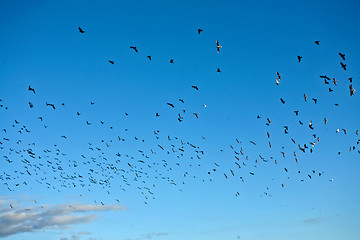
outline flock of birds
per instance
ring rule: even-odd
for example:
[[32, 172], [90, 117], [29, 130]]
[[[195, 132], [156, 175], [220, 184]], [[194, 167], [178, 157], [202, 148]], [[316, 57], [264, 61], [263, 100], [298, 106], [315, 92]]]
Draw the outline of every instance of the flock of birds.
[[[145, 138], [131, 135], [131, 130], [127, 129], [119, 130], [104, 121], [95, 123], [90, 119], [85, 120], [80, 110], [73, 114], [86, 127], [90, 128], [95, 125], [110, 129], [113, 133], [113, 137], [94, 142], [88, 142], [86, 151], [78, 156], [69, 155], [61, 148], [61, 144], [50, 144], [45, 148], [38, 148], [45, 146], [35, 141], [26, 142], [24, 135], [31, 136], [32, 130], [27, 127], [28, 118], [20, 119], [14, 119], [13, 123], [1, 130], [0, 151], [2, 157], [0, 179], [2, 183], [0, 189], [4, 187], [9, 191], [15, 191], [23, 186], [44, 185], [48, 188], [59, 191], [63, 188], [80, 188], [88, 191], [101, 187], [110, 197], [114, 188], [124, 191], [130, 188], [138, 189], [144, 199], [145, 204], [155, 197], [156, 188], [160, 181], [181, 188], [187, 178], [198, 179], [211, 182], [221, 176], [226, 179], [235, 178], [244, 183], [248, 177], [256, 175], [256, 167], [261, 163], [272, 163], [279, 166], [282, 159], [292, 158], [298, 163], [302, 157], [313, 152], [316, 146], [320, 142], [320, 138], [312, 121], [305, 122], [298, 118], [298, 124], [309, 127], [312, 141], [301, 141], [292, 136], [289, 140], [294, 144], [294, 150], [288, 150], [283, 147], [279, 151], [274, 149], [271, 140], [271, 117], [258, 115], [255, 119], [264, 120], [267, 129], [265, 138], [271, 151], [276, 151], [279, 156], [266, 156], [262, 154], [253, 155], [257, 142], [253, 140], [242, 141], [235, 139], [226, 148], [218, 149], [220, 153], [227, 153], [232, 155], [233, 163], [231, 168], [221, 162], [204, 162], [203, 159], [209, 159], [203, 146], [205, 142], [195, 143], [190, 140], [168, 135], [158, 130], [152, 130], [152, 138]], [[321, 177], [325, 172], [314, 170], [303, 172], [297, 169], [296, 173], [300, 175], [301, 181], [309, 181], [315, 177]], [[328, 87], [329, 94], [338, 86], [338, 80], [324, 75], [319, 76]], [[136, 152], [130, 153], [118, 152], [124, 142], [134, 145], [138, 144], [141, 148]], [[36, 118], [36, 122], [48, 130], [46, 112]], [[48, 111], [58, 110], [58, 106], [53, 103], [43, 102]], [[181, 123], [187, 110], [182, 108], [177, 115], [177, 120]], [[303, 97], [305, 102], [312, 101], [317, 104], [318, 98], [308, 97], [304, 92]], [[349, 95], [353, 96], [356, 92], [349, 77]], [[358, 149], [359, 139], [348, 150], [360, 153]], [[282, 75], [276, 71], [276, 85], [281, 84]], [[201, 178], [198, 174], [191, 174], [192, 167], [204, 173]], [[30, 85], [27, 90], [32, 95], [40, 94]], [[0, 99], [0, 109], [7, 110], [5, 100]], [[333, 130], [337, 133], [349, 134], [346, 128]], [[264, 196], [271, 196], [270, 187], [265, 187]], [[289, 176], [279, 184], [284, 189], [289, 178]], [[283, 126], [283, 134], [289, 134], [289, 126]], [[219, 54], [222, 47], [216, 40], [216, 50]], [[172, 109], [178, 109], [174, 103], [165, 103]], [[60, 135], [62, 141], [69, 141], [67, 135]], [[199, 113], [191, 113], [195, 120], [200, 118]], [[134, 52], [139, 53], [137, 46], [129, 46]], [[104, 205], [105, 200], [95, 199], [96, 203]], [[300, 110], [293, 110], [294, 115], [300, 117]], [[345, 63], [339, 62], [342, 69], [347, 70]], [[194, 85], [190, 87], [195, 91], [199, 91], [199, 87]], [[339, 53], [340, 58], [345, 62], [345, 54]], [[280, 98], [280, 104], [286, 104], [285, 98]], [[30, 108], [35, 108], [35, 103], [28, 102]], [[282, 170], [286, 173], [291, 170], [285, 166]], [[298, 62], [302, 62], [303, 56], [297, 56]], [[84, 30], [79, 26], [79, 33], [85, 34]], [[239, 197], [241, 192], [235, 191], [234, 196]], [[65, 103], [60, 103], [60, 108], [66, 108]], [[107, 60], [111, 64], [115, 64], [115, 60]], [[160, 113], [156, 112], [154, 117], [160, 117]], [[116, 201], [120, 202], [119, 197], [113, 196]], [[180, 104], [184, 104], [184, 99], [179, 99]], [[324, 117], [324, 126], [329, 120]], [[201, 34], [202, 29], [198, 29], [196, 33]], [[205, 141], [206, 137], [202, 136], [200, 141]], [[316, 46], [320, 44], [319, 40], [315, 42]], [[358, 136], [359, 130], [353, 131]], [[174, 63], [174, 59], [170, 59], [170, 63]], [[90, 107], [96, 102], [90, 102]], [[11, 208], [15, 207], [10, 203]], [[146, 57], [151, 60], [151, 56]], [[285, 164], [284, 160], [281, 165]]]

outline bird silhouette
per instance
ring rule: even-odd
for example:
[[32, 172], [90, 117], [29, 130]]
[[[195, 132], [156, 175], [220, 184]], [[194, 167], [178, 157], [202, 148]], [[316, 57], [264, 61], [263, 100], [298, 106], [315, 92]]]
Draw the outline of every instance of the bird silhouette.
[[338, 53], [341, 58], [345, 61], [345, 54], [343, 54], [339, 52], [340, 53]]
[[129, 47], [134, 50], [136, 52], [138, 52], [137, 47], [131, 46]]
[[[85, 31], [80, 27], [78, 27], [79, 32], [81, 33], [85, 33]], [[91, 35], [91, 34], [90, 33], [90, 35]]]
[[35, 95], [35, 89], [30, 87], [30, 85], [28, 89], [28, 90], [33, 92]]
[[220, 46], [219, 41], [216, 41], [216, 46], [217, 44], [216, 49], [217, 47], [217, 52], [220, 53], [220, 48], [222, 48], [222, 46]]

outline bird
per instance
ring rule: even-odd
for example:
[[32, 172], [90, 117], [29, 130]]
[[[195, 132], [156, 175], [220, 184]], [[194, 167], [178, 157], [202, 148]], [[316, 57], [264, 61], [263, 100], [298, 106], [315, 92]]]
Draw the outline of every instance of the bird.
[[329, 87], [329, 92], [333, 92], [334, 91], [330, 88]]
[[46, 106], [50, 106], [54, 109], [55, 109], [55, 105], [54, 104], [50, 104], [46, 102]]
[[199, 117], [198, 118], [198, 113], [192, 113], [196, 116], [197, 120]]
[[176, 107], [171, 103], [167, 103], [167, 105], [171, 106], [172, 108]]
[[85, 33], [85, 31], [80, 27], [78, 27], [79, 32], [81, 33]]
[[174, 60], [172, 59], [171, 58], [170, 63], [174, 63]]
[[147, 59], [152, 60], [151, 56], [150, 55], [146, 57], [149, 58]]
[[299, 111], [295, 110], [294, 112], [297, 116], [299, 112]]
[[307, 97], [308, 97], [305, 93], [304, 95], [304, 100], [307, 101]]
[[194, 90], [199, 90], [199, 88], [198, 87], [193, 85], [192, 88], [196, 89]]
[[341, 58], [345, 61], [345, 54], [343, 54], [339, 52], [340, 53], [338, 53]]
[[217, 48], [216, 46], [217, 50], [217, 52], [220, 53], [220, 48], [222, 48], [222, 46], [220, 46], [219, 41], [216, 41]]
[[110, 60], [107, 61], [111, 64], [114, 64], [114, 61]]
[[319, 45], [320, 41], [316, 40], [314, 43], [317, 45]]
[[136, 52], [138, 52], [136, 45], [134, 48], [134, 46], [130, 46], [130, 48], [134, 50]]
[[341, 62], [340, 63], [341, 67], [345, 70], [348, 70], [346, 68], [346, 64], [345, 64]]
[[334, 85], [336, 85], [337, 86], [338, 79], [337, 81], [334, 77], [333, 80]]
[[281, 97], [280, 99], [281, 103], [284, 104], [285, 104], [285, 102]]
[[204, 30], [201, 29], [197, 29], [198, 34], [199, 34]]
[[317, 99], [316, 98], [312, 98], [312, 99], [316, 105], [317, 102]]
[[325, 126], [328, 120], [325, 116], [324, 118], [324, 122]]
[[33, 92], [35, 95], [35, 89], [33, 87], [32, 89], [30, 85], [28, 89], [28, 90]]
[[301, 62], [302, 56], [297, 56], [299, 64]]
[[179, 99], [180, 102], [184, 103], [184, 100], [183, 99]]
[[220, 68], [217, 68], [217, 72], [221, 72]]
[[353, 96], [356, 90], [353, 88], [352, 84], [350, 84], [349, 87], [350, 92], [350, 96]]

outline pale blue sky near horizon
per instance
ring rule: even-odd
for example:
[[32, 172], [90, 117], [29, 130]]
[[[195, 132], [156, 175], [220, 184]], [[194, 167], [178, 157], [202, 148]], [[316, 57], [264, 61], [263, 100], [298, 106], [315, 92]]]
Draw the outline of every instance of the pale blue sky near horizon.
[[[359, 145], [356, 130], [360, 130], [360, 102], [359, 98], [360, 60], [358, 1], [143, 1], [0, 1], [0, 104], [0, 131], [1, 147], [0, 154], [0, 238], [8, 240], [38, 239], [65, 240], [157, 239], [161, 240], [200, 239], [282, 240], [355, 239], [360, 235]], [[108, 178], [110, 186], [88, 183], [91, 175], [98, 181]], [[327, 86], [319, 75], [326, 75], [339, 81], [337, 87], [331, 82]], [[304, 144], [314, 149], [313, 153], [299, 151], [298, 144]], [[31, 159], [25, 150], [30, 148], [42, 159]], [[349, 77], [356, 90], [352, 97], [349, 93]], [[21, 154], [34, 165], [30, 166], [21, 161]], [[222, 46], [220, 53], [215, 52], [217, 39]], [[312, 133], [321, 139], [312, 147], [309, 143], [316, 140]], [[276, 85], [277, 71], [281, 74], [281, 83]], [[51, 168], [57, 163], [63, 167], [62, 171]], [[30, 131], [17, 132], [24, 124]], [[341, 60], [338, 52], [345, 53], [346, 61]], [[46, 106], [45, 102], [55, 104], [55, 110]], [[347, 64], [346, 72], [341, 68], [340, 61]], [[290, 134], [284, 134], [284, 126], [288, 126]], [[28, 90], [29, 85], [35, 89], [36, 95]], [[177, 158], [183, 147], [184, 157]], [[66, 155], [56, 155], [57, 148]], [[307, 127], [312, 120], [314, 131]], [[245, 155], [236, 154], [242, 147]], [[267, 118], [271, 119], [271, 126], [266, 126]], [[32, 218], [36, 212], [43, 218]], [[268, 147], [268, 131], [272, 147]], [[135, 52], [130, 46], [136, 46], [139, 52]], [[294, 160], [294, 150], [300, 162]], [[28, 224], [28, 230], [18, 227]], [[178, 122], [179, 112], [184, 119]], [[304, 93], [308, 95], [307, 103], [303, 97]], [[187, 142], [199, 147], [195, 150]], [[33, 174], [27, 175], [25, 166]], [[197, 28], [204, 29], [199, 36]], [[82, 35], [77, 27], [86, 31]], [[160, 131], [156, 140], [155, 130]], [[311, 98], [319, 100], [316, 105]], [[240, 169], [234, 162], [242, 164]], [[35, 108], [29, 108], [29, 101]], [[329, 120], [325, 126], [324, 117]], [[127, 140], [119, 141], [118, 136]], [[198, 86], [198, 91], [190, 86]]]

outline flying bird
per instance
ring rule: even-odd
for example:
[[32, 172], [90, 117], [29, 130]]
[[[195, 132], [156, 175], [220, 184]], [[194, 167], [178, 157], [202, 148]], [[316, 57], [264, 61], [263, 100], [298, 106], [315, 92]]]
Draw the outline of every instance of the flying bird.
[[134, 48], [134, 46], [130, 46], [130, 48], [134, 50], [136, 52], [138, 52], [136, 45]]
[[339, 52], [340, 53], [338, 53], [341, 58], [345, 61], [345, 54], [343, 54]]
[[33, 92], [35, 95], [35, 89], [30, 87], [30, 85], [28, 89], [28, 90]]
[[148, 59], [151, 60], [152, 60], [151, 56], [147, 56]]
[[198, 87], [193, 85], [192, 88], [196, 89], [194, 90], [199, 90], [199, 88]]
[[46, 102], [46, 106], [50, 106], [54, 109], [55, 109], [55, 105], [54, 104], [50, 104]]
[[319, 42], [317, 39], [314, 43], [317, 45], [319, 45], [320, 40]]
[[110, 60], [107, 61], [111, 64], [114, 64], [114, 61]]
[[220, 46], [219, 41], [216, 41], [217, 48], [216, 46], [217, 50], [217, 52], [220, 53], [220, 48], [222, 48], [222, 46]]
[[170, 63], [174, 63], [174, 60], [172, 59], [171, 58]]
[[167, 103], [167, 105], [171, 106], [172, 108], [176, 107], [171, 103]]
[[281, 97], [280, 99], [281, 103], [284, 104], [285, 104], [285, 102]]
[[355, 91], [356, 91], [353, 87], [351, 83], [349, 86], [350, 94], [350, 96], [353, 96]]
[[201, 29], [197, 29], [199, 35], [203, 30]]
[[299, 64], [301, 62], [302, 56], [297, 56]]
[[345, 70], [346, 70], [346, 64], [345, 64], [341, 62], [340, 63], [341, 67]]
[[78, 27], [79, 32], [81, 33], [85, 33], [85, 31], [80, 27]]

